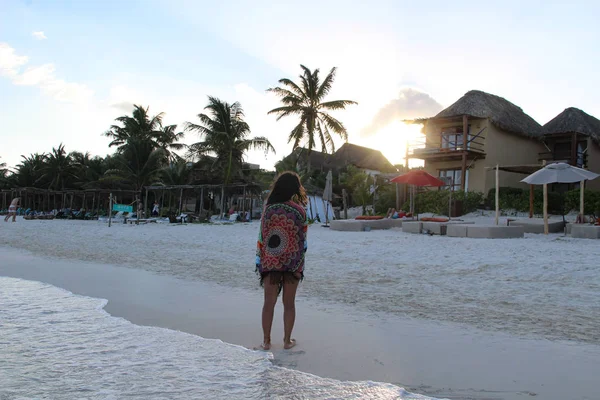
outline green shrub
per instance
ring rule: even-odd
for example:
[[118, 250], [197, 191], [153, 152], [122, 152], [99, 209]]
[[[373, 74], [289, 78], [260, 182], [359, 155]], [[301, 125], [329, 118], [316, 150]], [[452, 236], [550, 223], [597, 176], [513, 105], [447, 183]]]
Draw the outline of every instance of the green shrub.
[[[529, 189], [501, 187], [499, 191], [499, 198], [500, 208], [505, 210], [509, 209], [513, 209], [520, 212], [528, 212], [530, 206], [529, 193]], [[579, 189], [562, 193], [556, 192], [548, 192], [548, 212], [551, 214], [565, 214], [572, 210], [579, 210]], [[588, 214], [594, 213], [597, 209], [596, 204], [600, 199], [600, 192], [585, 190], [585, 213]], [[534, 213], [539, 214], [543, 214], [543, 188], [537, 185], [534, 191]], [[495, 205], [495, 189], [490, 189], [487, 198], [487, 204], [493, 209]]]
[[[423, 213], [428, 212], [436, 214], [447, 215], [449, 208], [449, 196], [450, 192], [447, 190], [428, 190], [417, 194], [415, 198], [415, 211], [418, 213]], [[477, 192], [473, 192], [456, 191], [452, 192], [452, 202], [462, 202], [462, 212], [465, 214], [475, 211], [483, 203], [483, 193]], [[403, 206], [404, 211], [409, 209], [409, 202], [407, 201]]]

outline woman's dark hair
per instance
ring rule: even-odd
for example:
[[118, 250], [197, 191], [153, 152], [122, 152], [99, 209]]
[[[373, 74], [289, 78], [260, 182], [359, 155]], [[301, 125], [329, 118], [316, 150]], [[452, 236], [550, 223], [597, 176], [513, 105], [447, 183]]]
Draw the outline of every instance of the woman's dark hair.
[[287, 171], [280, 174], [273, 183], [266, 203], [268, 205], [278, 203], [283, 203], [292, 200], [305, 206], [307, 202], [307, 196], [304, 188], [301, 183], [300, 177], [294, 172]]

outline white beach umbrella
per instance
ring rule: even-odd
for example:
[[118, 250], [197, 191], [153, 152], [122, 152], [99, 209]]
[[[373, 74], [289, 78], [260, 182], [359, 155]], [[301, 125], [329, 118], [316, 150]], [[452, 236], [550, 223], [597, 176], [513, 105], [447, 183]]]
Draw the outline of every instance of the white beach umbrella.
[[325, 215], [326, 221], [325, 226], [328, 226], [328, 210], [330, 202], [333, 200], [333, 187], [332, 189], [333, 183], [333, 179], [332, 172], [330, 169], [326, 177], [326, 181], [325, 188], [323, 194], [323, 200], [327, 202], [326, 205]]
[[566, 163], [552, 163], [539, 170], [523, 179], [522, 182], [535, 185], [555, 183], [571, 183], [595, 179], [600, 175], [584, 169], [572, 166]]
[[534, 185], [544, 185], [544, 204], [543, 208], [544, 214], [544, 231], [547, 235], [548, 231], [547, 200], [547, 184], [554, 183], [570, 183], [581, 182], [580, 189], [580, 212], [583, 217], [583, 211], [584, 188], [583, 181], [588, 180], [596, 179], [600, 175], [584, 169], [572, 166], [566, 163], [551, 163], [520, 181]]

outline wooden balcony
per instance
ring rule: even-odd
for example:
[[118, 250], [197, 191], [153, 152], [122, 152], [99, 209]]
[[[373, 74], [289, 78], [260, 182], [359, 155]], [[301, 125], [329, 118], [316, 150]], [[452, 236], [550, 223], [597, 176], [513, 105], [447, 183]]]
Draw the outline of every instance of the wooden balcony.
[[[462, 159], [463, 153], [465, 153], [465, 149], [460, 147], [452, 148], [428, 147], [421, 148], [416, 148], [409, 152], [409, 158], [420, 159], [430, 161], [457, 161]], [[480, 159], [484, 159], [486, 155], [482, 150], [466, 149], [466, 154], [468, 160]]]
[[583, 152], [576, 152], [574, 156], [571, 151], [567, 149], [568, 150], [564, 150], [549, 152], [543, 152], [539, 153], [538, 161], [546, 161], [547, 163], [554, 162], [564, 162], [577, 167], [582, 168], [587, 168], [587, 153]]

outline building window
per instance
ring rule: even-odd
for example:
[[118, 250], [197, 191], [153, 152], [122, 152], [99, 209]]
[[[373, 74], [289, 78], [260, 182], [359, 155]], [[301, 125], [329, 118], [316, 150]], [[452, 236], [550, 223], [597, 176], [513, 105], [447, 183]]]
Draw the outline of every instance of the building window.
[[[458, 150], [462, 150], [464, 147], [464, 141], [463, 126], [459, 127], [442, 128], [441, 135], [441, 149]], [[468, 140], [471, 140], [470, 129], [469, 125], [467, 134], [468, 136]], [[469, 143], [468, 141], [467, 148], [470, 148]]]
[[439, 178], [447, 184], [443, 186], [442, 185], [441, 189], [456, 191], [461, 189], [461, 177], [462, 179], [461, 169], [454, 169], [450, 170], [439, 170]]

